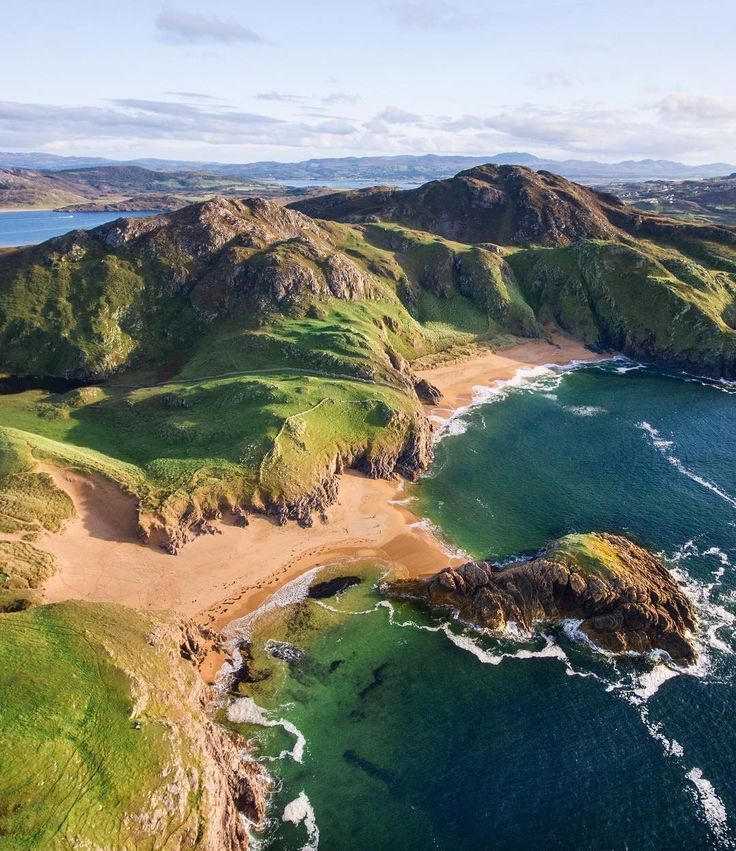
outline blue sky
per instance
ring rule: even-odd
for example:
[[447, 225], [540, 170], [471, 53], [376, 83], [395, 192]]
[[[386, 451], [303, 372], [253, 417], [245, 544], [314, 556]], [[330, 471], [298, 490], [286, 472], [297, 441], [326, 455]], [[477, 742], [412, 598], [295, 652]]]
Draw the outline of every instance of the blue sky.
[[124, 157], [153, 156], [224, 161], [297, 160], [309, 157], [409, 153], [491, 154], [512, 149], [561, 158], [616, 160], [652, 156], [695, 162], [736, 160], [736, 4], [731, 0], [606, 0], [485, 0], [373, 0], [305, 0], [301, 2], [234, 0], [102, 3], [97, 0], [28, 0], [4, 5], [0, 18], [0, 149]]

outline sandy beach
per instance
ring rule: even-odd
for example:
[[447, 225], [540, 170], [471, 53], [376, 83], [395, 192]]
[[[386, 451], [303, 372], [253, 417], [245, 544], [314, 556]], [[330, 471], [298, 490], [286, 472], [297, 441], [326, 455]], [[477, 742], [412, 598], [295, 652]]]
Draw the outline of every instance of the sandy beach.
[[[142, 545], [136, 537], [136, 502], [106, 480], [48, 466], [42, 466], [72, 498], [78, 514], [61, 534], [45, 534], [38, 545], [56, 554], [59, 569], [44, 591], [48, 603], [69, 599], [120, 603], [143, 609], [174, 610], [217, 632], [231, 621], [254, 610], [282, 584], [315, 566], [353, 558], [381, 558], [408, 573], [428, 573], [460, 560], [401, 503], [403, 486], [397, 481], [372, 480], [351, 472], [341, 477], [339, 501], [327, 511], [328, 520], [305, 530], [293, 523], [281, 528], [268, 518], [255, 516], [244, 530], [225, 520], [218, 525], [219, 534], [198, 537], [174, 557], [152, 546]], [[445, 365], [419, 373], [443, 392], [442, 405], [427, 409], [428, 414], [443, 418], [471, 401], [474, 387], [513, 377], [518, 369], [548, 363], [566, 363], [572, 360], [597, 358], [579, 343], [556, 337], [554, 343], [533, 341], [467, 361]], [[223, 660], [218, 653], [210, 653], [201, 672], [211, 682]]]

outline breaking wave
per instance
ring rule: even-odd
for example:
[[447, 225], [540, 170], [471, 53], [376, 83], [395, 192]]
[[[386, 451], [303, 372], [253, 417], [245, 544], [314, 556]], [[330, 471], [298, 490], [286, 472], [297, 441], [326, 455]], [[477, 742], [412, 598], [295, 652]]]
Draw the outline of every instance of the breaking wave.
[[674, 441], [664, 438], [649, 422], [641, 421], [635, 425], [647, 434], [652, 444], [666, 459], [670, 463], [682, 474], [703, 487], [709, 490], [736, 509], [736, 498], [722, 490], [719, 486], [692, 471], [675, 455], [670, 450], [675, 446]]

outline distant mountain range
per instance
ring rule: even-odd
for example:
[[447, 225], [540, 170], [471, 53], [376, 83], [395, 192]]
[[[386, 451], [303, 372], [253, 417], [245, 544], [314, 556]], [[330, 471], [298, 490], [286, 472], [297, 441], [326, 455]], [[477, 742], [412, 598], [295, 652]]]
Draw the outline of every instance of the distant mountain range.
[[6, 168], [0, 167], [0, 209], [51, 208], [78, 211], [174, 210], [194, 201], [218, 195], [233, 197], [245, 197], [251, 195], [284, 195], [283, 188], [280, 184], [221, 174], [212, 174], [202, 170], [154, 170], [128, 164], [123, 165], [108, 164], [93, 166], [39, 170], [16, 167]]
[[449, 177], [460, 171], [486, 163], [523, 165], [538, 170], [547, 170], [578, 181], [603, 184], [608, 181], [657, 179], [672, 180], [718, 177], [736, 171], [736, 165], [725, 163], [689, 165], [673, 161], [654, 159], [634, 160], [611, 163], [572, 159], [559, 161], [541, 158], [525, 152], [506, 152], [495, 155], [471, 156], [408, 155], [367, 157], [318, 158], [293, 163], [271, 161], [237, 164], [144, 158], [128, 161], [123, 161], [93, 157], [68, 157], [43, 153], [0, 152], [0, 167], [58, 171], [105, 166], [137, 166], [162, 171], [183, 170], [203, 172], [230, 178], [285, 182], [293, 181], [319, 181], [416, 182]]

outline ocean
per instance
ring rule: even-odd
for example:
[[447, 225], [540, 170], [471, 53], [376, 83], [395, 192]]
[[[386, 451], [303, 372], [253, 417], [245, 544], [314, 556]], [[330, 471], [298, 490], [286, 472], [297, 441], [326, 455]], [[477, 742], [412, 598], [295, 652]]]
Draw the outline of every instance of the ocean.
[[[502, 560], [537, 551], [551, 539], [572, 531], [604, 530], [623, 534], [661, 554], [695, 603], [699, 617], [697, 666], [680, 670], [661, 654], [612, 656], [593, 648], [576, 630], [576, 622], [539, 626], [530, 636], [510, 629], [502, 634], [485, 633], [410, 604], [385, 601], [376, 586], [391, 566], [373, 561], [341, 563], [312, 571], [279, 591], [257, 614], [230, 626], [230, 636], [246, 656], [240, 696], [223, 696], [222, 718], [255, 741], [275, 783], [267, 828], [253, 836], [264, 849], [592, 849], [716, 849], [736, 847], [736, 694], [733, 687], [736, 668], [736, 386], [655, 369], [620, 359], [600, 364], [524, 370], [503, 385], [478, 390], [476, 404], [441, 425], [435, 461], [425, 477], [405, 490], [420, 523], [432, 524], [448, 545], [472, 556]], [[315, 600], [305, 596], [310, 584], [338, 577], [353, 577], [340, 594]]]
[[155, 211], [130, 213], [116, 212], [112, 213], [92, 212], [62, 212], [50, 210], [34, 210], [32, 211], [10, 211], [0, 212], [0, 247], [9, 247], [36, 244], [76, 229], [90, 229], [118, 218], [156, 215]]

